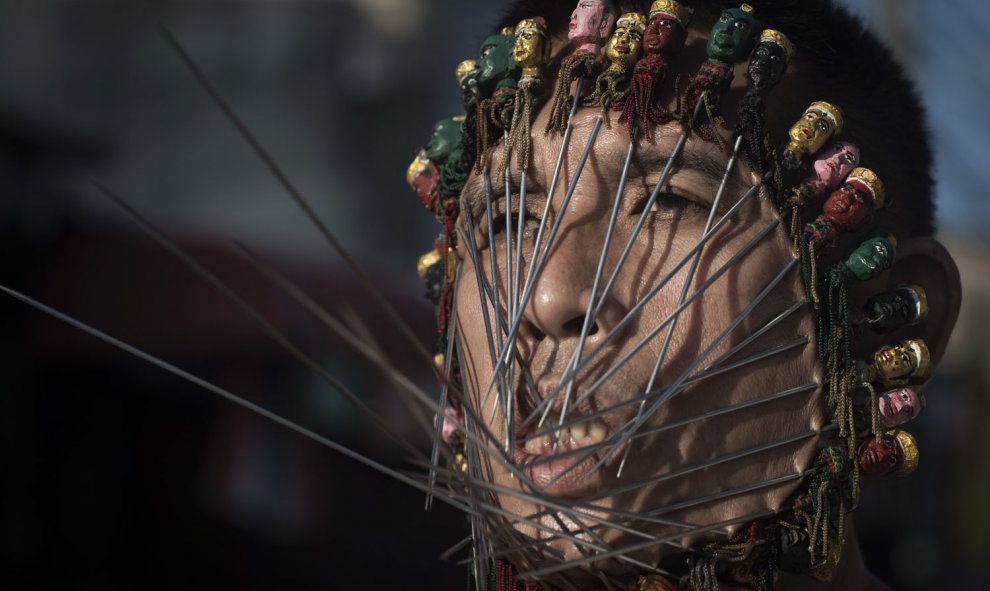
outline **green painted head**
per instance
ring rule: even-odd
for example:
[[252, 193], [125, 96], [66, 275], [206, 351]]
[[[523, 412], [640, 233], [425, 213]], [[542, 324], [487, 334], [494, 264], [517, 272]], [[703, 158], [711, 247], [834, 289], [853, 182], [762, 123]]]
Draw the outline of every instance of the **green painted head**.
[[873, 237], [860, 244], [847, 259], [844, 263], [845, 267], [860, 281], [867, 281], [874, 277], [877, 273], [889, 269], [893, 264], [896, 253], [896, 240], [892, 237]]
[[516, 40], [514, 35], [499, 34], [490, 36], [485, 40], [480, 49], [477, 64], [479, 71], [478, 81], [482, 87], [489, 90], [504, 79], [517, 77], [519, 72], [518, 65], [512, 56]]
[[448, 159], [453, 152], [460, 147], [462, 134], [461, 125], [464, 117], [455, 117], [442, 120], [435, 125], [432, 136], [425, 147], [424, 155], [439, 166]]
[[730, 64], [740, 61], [746, 58], [752, 50], [756, 41], [756, 37], [760, 31], [759, 24], [754, 15], [754, 9], [747, 4], [743, 4], [738, 8], [725, 9], [721, 14], [719, 19], [713, 27], [709, 36], [706, 51], [709, 58]]

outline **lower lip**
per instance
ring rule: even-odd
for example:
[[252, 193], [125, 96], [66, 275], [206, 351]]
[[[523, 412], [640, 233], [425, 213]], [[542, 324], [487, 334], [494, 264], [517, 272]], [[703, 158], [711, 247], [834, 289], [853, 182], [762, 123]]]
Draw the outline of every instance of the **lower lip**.
[[516, 464], [521, 467], [528, 477], [545, 492], [560, 496], [574, 495], [595, 488], [601, 476], [591, 473], [596, 466], [599, 474], [605, 470], [615, 461], [622, 456], [627, 443], [623, 443], [611, 456], [607, 462], [598, 466], [602, 458], [613, 448], [609, 447], [599, 448], [587, 458], [582, 460], [588, 453], [582, 448], [556, 459], [547, 459], [553, 456], [531, 454], [521, 448], [517, 449], [515, 456]]
[[810, 129], [806, 128], [802, 128], [802, 132], [805, 136], [807, 139], [811, 139], [813, 137], [813, 133]]
[[577, 25], [574, 23], [570, 23], [569, 26], [569, 30], [573, 30], [577, 28]]

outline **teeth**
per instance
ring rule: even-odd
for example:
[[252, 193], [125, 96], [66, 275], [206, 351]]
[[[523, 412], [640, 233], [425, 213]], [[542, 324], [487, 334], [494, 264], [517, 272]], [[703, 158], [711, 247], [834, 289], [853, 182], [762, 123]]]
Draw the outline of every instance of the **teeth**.
[[552, 432], [555, 437], [551, 439], [551, 432], [547, 431], [540, 435], [532, 438], [525, 445], [526, 450], [534, 454], [543, 454], [550, 453], [554, 440], [558, 441], [561, 447], [567, 447], [576, 448], [587, 445], [601, 443], [606, 437], [608, 433], [607, 427], [601, 422], [593, 420], [579, 423]]
[[597, 421], [589, 422], [588, 435], [594, 445], [603, 441], [607, 435], [607, 429], [604, 424]]

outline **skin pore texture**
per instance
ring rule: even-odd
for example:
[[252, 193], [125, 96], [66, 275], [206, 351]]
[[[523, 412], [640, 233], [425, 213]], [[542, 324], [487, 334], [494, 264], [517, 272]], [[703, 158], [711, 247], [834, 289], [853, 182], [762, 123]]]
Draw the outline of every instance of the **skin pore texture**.
[[[654, 513], [668, 523], [628, 522], [637, 530], [674, 541], [628, 554], [643, 562], [664, 564], [684, 547], [717, 537], [712, 534], [680, 535], [685, 525], [710, 526], [779, 510], [826, 439], [819, 431], [828, 425], [816, 357], [814, 317], [809, 306], [801, 307], [727, 361], [738, 361], [782, 344], [796, 344], [783, 352], [685, 388], [646, 417], [640, 432], [789, 390], [804, 388], [803, 393], [640, 437], [613, 454], [605, 447], [564, 477], [559, 476], [587, 454], [578, 452], [552, 459], [612, 437], [639, 412], [639, 399], [649, 383], [668, 329], [662, 329], [616, 373], [609, 371], [678, 308], [690, 264], [674, 270], [701, 238], [729, 156], [716, 144], [690, 136], [665, 185], [585, 340], [582, 359], [595, 356], [577, 375], [567, 421], [604, 412], [572, 430], [558, 432], [559, 448], [545, 434], [545, 427], [560, 421], [565, 388], [560, 387], [578, 343], [629, 143], [628, 131], [609, 110], [565, 210], [563, 201], [601, 112], [595, 107], [577, 111], [559, 179], [550, 201], [548, 227], [559, 218], [560, 226], [522, 316], [516, 345], [537, 389], [532, 392], [517, 371], [512, 385], [517, 442], [510, 455], [539, 493], [564, 504], [591, 505], [590, 516], [615, 519], [615, 513]], [[692, 374], [708, 366], [760, 328], [805, 298], [790, 238], [763, 190], [744, 204], [704, 247], [686, 293], [689, 297], [733, 259], [731, 267], [678, 315], [653, 391], [671, 384], [701, 360]], [[474, 262], [479, 261], [482, 277], [491, 278], [490, 249], [495, 249], [501, 318], [508, 295], [505, 211], [511, 210], [513, 241], [517, 214], [523, 216], [523, 278], [531, 259], [562, 139], [560, 134], [543, 135], [550, 109], [544, 105], [534, 120], [524, 211], [520, 212], [519, 170], [510, 167], [511, 197], [507, 204], [501, 179], [492, 179], [493, 236], [486, 225], [485, 176], [475, 171], [462, 193], [460, 228], [473, 235], [480, 256], [472, 257], [463, 239], [458, 244], [457, 314], [462, 377], [469, 399], [493, 435], [496, 449], [506, 437], [504, 411], [485, 390], [494, 369], [482, 307], [494, 318], [495, 310], [479, 291]], [[929, 237], [901, 240], [899, 259], [919, 263], [912, 272], [904, 263], [853, 290], [858, 302], [901, 281], [924, 282], [938, 300], [931, 308], [945, 323], [912, 329], [932, 345], [932, 361], [940, 358], [958, 310], [958, 273], [944, 249]], [[634, 152], [606, 262], [603, 282], [609, 277], [682, 131], [679, 122], [658, 127], [654, 143], [642, 142]], [[524, 522], [505, 525], [535, 539], [547, 539], [565, 523], [575, 533], [590, 529], [605, 543], [617, 549], [643, 540], [617, 528], [599, 528], [591, 517], [578, 524], [551, 515], [540, 502], [512, 494], [500, 494], [498, 504], [511, 514], [529, 517], [545, 526], [541, 529]], [[831, 583], [782, 573], [777, 589], [887, 589], [865, 570], [850, 519], [843, 558]], [[705, 58], [706, 35], [693, 25], [672, 71], [693, 73]], [[716, 221], [758, 181], [740, 158], [720, 202]], [[488, 478], [498, 486], [528, 494], [535, 490], [490, 454], [483, 454]], [[595, 588], [594, 569], [629, 577], [629, 564], [607, 559], [567, 575], [582, 588]], [[722, 111], [733, 126], [735, 105], [746, 87], [746, 62], [740, 62]], [[666, 275], [673, 277], [614, 338], [606, 336]], [[580, 545], [560, 537], [547, 543], [567, 560], [582, 558]], [[758, 295], [764, 298], [712, 351], [708, 347]], [[543, 432], [529, 418], [538, 402], [554, 396]], [[768, 114], [772, 129], [786, 130], [802, 113]], [[752, 490], [712, 502], [692, 504], [697, 498], [751, 486]], [[873, 335], [857, 345], [856, 354], [863, 359], [884, 341]], [[574, 49], [565, 39], [555, 38], [552, 53], [555, 60]], [[735, 454], [741, 457], [696, 471], [693, 466]], [[672, 82], [664, 87], [666, 108], [673, 109]], [[490, 155], [489, 170], [502, 156], [500, 146]], [[616, 472], [626, 451], [629, 455], [620, 478]], [[590, 398], [581, 395], [594, 384], [601, 385]], [[774, 92], [787, 93], [787, 77]], [[774, 138], [783, 145], [787, 138], [779, 131]], [[765, 445], [774, 446], [756, 453], [747, 452]]]

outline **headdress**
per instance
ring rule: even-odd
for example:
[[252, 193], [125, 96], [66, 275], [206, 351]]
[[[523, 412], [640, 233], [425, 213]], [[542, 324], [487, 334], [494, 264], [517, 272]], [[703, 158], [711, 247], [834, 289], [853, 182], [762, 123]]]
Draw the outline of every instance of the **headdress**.
[[917, 362], [917, 368], [912, 377], [916, 380], [923, 380], [930, 377], [932, 368], [931, 363], [930, 351], [925, 342], [920, 339], [910, 339], [902, 342], [902, 346], [910, 350]]
[[870, 169], [863, 167], [857, 167], [851, 171], [847, 178], [847, 182], [855, 180], [864, 186], [870, 191], [874, 198], [876, 209], [884, 208], [886, 197], [884, 184], [876, 173]]
[[678, 22], [682, 28], [686, 29], [693, 14], [693, 10], [681, 4], [675, 0], [655, 0], [651, 6], [649, 13], [649, 18], [651, 19], [658, 14], [663, 14]]
[[758, 42], [771, 42], [776, 44], [784, 50], [789, 60], [794, 54], [793, 45], [785, 34], [775, 29], [764, 29], [761, 34]]
[[919, 449], [913, 436], [909, 433], [903, 430], [897, 429], [898, 430], [889, 431], [887, 435], [893, 435], [900, 445], [902, 452], [902, 460], [899, 466], [893, 474], [896, 476], [905, 476], [909, 475], [915, 471], [919, 464]]
[[816, 101], [811, 104], [805, 112], [812, 111], [820, 114], [831, 121], [835, 129], [835, 135], [842, 132], [844, 124], [844, 115], [841, 108], [831, 103], [824, 101]]
[[642, 34], [645, 30], [648, 24], [647, 18], [643, 15], [639, 13], [625, 13], [616, 21], [616, 29], [623, 27], [635, 30]]

